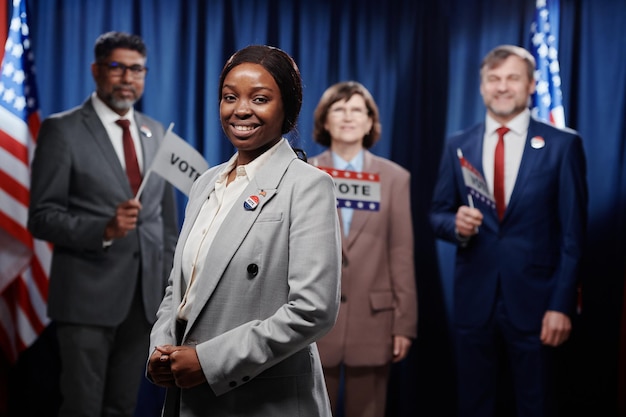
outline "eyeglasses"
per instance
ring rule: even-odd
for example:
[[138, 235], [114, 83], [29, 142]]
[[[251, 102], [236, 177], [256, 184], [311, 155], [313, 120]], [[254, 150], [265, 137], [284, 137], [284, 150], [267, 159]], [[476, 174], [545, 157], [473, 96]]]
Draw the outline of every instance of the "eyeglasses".
[[330, 107], [328, 113], [329, 116], [340, 118], [346, 117], [349, 113], [354, 118], [370, 116], [368, 109], [364, 107], [353, 107], [347, 108], [344, 106], [338, 106], [334, 107]]
[[133, 78], [138, 79], [144, 78], [147, 72], [148, 68], [145, 66], [139, 65], [137, 64], [129, 66], [115, 61], [112, 61], [107, 63], [101, 63], [97, 64], [107, 68], [110, 75], [117, 76], [123, 76], [127, 70], [129, 70]]

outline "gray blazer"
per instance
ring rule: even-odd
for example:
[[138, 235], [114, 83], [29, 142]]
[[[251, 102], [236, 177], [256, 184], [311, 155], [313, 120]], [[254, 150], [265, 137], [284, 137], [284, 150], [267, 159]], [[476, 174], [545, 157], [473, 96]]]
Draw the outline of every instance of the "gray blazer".
[[[173, 188], [157, 175], [151, 175], [141, 197], [142, 209], [139, 215], [137, 228], [125, 237], [118, 239], [107, 249], [103, 249], [103, 235], [107, 222], [113, 217], [118, 204], [133, 197], [128, 180], [104, 127], [89, 99], [81, 106], [49, 117], [42, 123], [32, 166], [31, 200], [28, 224], [29, 230], [37, 238], [51, 242], [54, 246], [48, 301], [48, 315], [54, 320], [83, 324], [113, 326], [122, 322], [128, 312], [139, 277], [147, 321], [152, 323], [163, 295], [167, 277], [170, 270], [178, 231]], [[135, 110], [136, 125], [146, 127], [153, 135], [140, 134], [144, 158], [144, 170], [150, 166], [164, 134], [162, 125]]]
[[[195, 345], [198, 357], [208, 383], [189, 389], [169, 389], [164, 416], [271, 416], [330, 417], [331, 413], [319, 357], [315, 341], [330, 330], [335, 322], [338, 310], [341, 260], [341, 244], [333, 182], [330, 176], [298, 159], [287, 142], [283, 141], [277, 150], [259, 170], [221, 225], [206, 259], [205, 275], [197, 277], [199, 286], [184, 334], [177, 334], [176, 316], [185, 288], [181, 270], [182, 250], [202, 206], [212, 191], [222, 165], [210, 169], [197, 180], [192, 188], [167, 290], [152, 331], [150, 346], [173, 344]], [[258, 196], [260, 200], [255, 210], [244, 210], [244, 201], [252, 195]]]

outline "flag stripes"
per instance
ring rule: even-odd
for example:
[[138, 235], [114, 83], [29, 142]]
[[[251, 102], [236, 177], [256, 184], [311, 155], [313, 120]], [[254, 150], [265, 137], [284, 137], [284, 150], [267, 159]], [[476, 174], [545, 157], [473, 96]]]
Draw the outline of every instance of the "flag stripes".
[[15, 0], [11, 22], [0, 73], [0, 237], [2, 244], [0, 255], [3, 264], [0, 270], [0, 349], [9, 362], [15, 362], [20, 352], [33, 343], [49, 323], [46, 312], [47, 306], [49, 271], [52, 255], [52, 245], [32, 238], [27, 229], [28, 211], [30, 196], [30, 162], [40, 124], [34, 75], [34, 67], [30, 45], [25, 0]]

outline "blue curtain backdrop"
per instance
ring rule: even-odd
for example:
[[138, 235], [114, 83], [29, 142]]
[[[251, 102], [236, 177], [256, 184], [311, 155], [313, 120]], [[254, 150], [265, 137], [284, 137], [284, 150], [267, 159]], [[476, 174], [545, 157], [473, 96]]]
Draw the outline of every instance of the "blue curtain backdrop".
[[[99, 34], [113, 29], [141, 34], [149, 47], [147, 89], [138, 108], [166, 124], [175, 122], [175, 131], [202, 152], [212, 166], [226, 159], [234, 152], [219, 128], [217, 82], [222, 65], [230, 54], [247, 44], [260, 43], [275, 45], [289, 52], [299, 64], [304, 81], [304, 101], [298, 128], [289, 138], [311, 156], [323, 150], [312, 141], [312, 113], [323, 90], [334, 82], [350, 79], [361, 81], [373, 94], [380, 107], [383, 130], [382, 139], [372, 152], [396, 161], [412, 172], [412, 198], [416, 244], [415, 254], [419, 297], [419, 337], [407, 359], [393, 368], [389, 392], [388, 416], [455, 416], [454, 369], [449, 332], [453, 248], [435, 240], [426, 220], [440, 154], [447, 135], [482, 120], [485, 111], [479, 93], [478, 69], [482, 56], [497, 44], [510, 43], [527, 46], [535, 0], [392, 0], [385, 2], [373, 0], [28, 0], [42, 117], [81, 104], [95, 87], [90, 74], [94, 41]], [[575, 318], [573, 339], [562, 348], [560, 393], [563, 412], [571, 416], [616, 416], [620, 320], [624, 279], [626, 184], [626, 2], [622, 0], [562, 0], [559, 25], [562, 86], [567, 125], [582, 132], [587, 157], [590, 194], [588, 250], [585, 259], [582, 314]], [[53, 415], [58, 399], [54, 378], [59, 366], [55, 359], [53, 338], [44, 337], [21, 357], [12, 388], [12, 408], [21, 410], [16, 415]], [[145, 399], [140, 416], [156, 415], [147, 410], [154, 405]]]

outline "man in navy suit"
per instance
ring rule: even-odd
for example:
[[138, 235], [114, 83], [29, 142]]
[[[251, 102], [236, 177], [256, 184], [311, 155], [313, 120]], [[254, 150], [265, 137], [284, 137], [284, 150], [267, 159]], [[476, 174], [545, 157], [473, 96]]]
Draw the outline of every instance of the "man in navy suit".
[[[502, 45], [489, 52], [482, 62], [480, 91], [487, 109], [485, 121], [448, 139], [443, 153], [438, 181], [434, 193], [430, 218], [437, 237], [457, 244], [454, 285], [454, 325], [458, 379], [459, 417], [480, 416], [495, 416], [497, 378], [500, 372], [498, 359], [504, 353], [511, 368], [517, 417], [553, 416], [555, 412], [554, 396], [551, 392], [551, 377], [555, 348], [567, 340], [571, 330], [571, 317], [575, 309], [578, 276], [587, 217], [587, 195], [585, 159], [581, 139], [577, 132], [567, 129], [561, 130], [532, 118], [527, 105], [535, 89], [534, 74], [535, 60], [529, 52], [517, 46]], [[464, 180], [460, 157], [476, 168], [476, 177], [483, 176], [487, 192], [470, 196]]]

